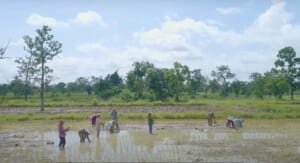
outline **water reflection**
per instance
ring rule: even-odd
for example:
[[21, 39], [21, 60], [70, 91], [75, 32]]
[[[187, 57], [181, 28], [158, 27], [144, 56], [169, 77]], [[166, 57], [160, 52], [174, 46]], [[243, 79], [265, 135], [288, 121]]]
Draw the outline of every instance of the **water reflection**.
[[[131, 162], [137, 162], [159, 161], [163, 162], [184, 161], [196, 159], [195, 157], [202, 153], [211, 154], [215, 152], [226, 151], [231, 150], [231, 143], [233, 143], [236, 147], [249, 142], [254, 142], [258, 140], [268, 140], [275, 142], [283, 138], [288, 138], [287, 133], [277, 133], [253, 131], [254, 132], [242, 130], [238, 132], [234, 130], [218, 129], [210, 129], [206, 130], [168, 130], [160, 131], [155, 135], [151, 135], [146, 132], [140, 131], [121, 131], [118, 133], [111, 134], [102, 130], [98, 139], [94, 133], [90, 135], [91, 142], [80, 143], [80, 139], [78, 135], [77, 131], [68, 131], [66, 138], [66, 146], [65, 150], [59, 150], [58, 144], [59, 140], [58, 135], [56, 130], [44, 132], [33, 132], [31, 136], [35, 140], [54, 141], [54, 145], [44, 143], [36, 148], [23, 148], [19, 147], [14, 148], [10, 148], [11, 153], [17, 153], [18, 157], [25, 157], [27, 161], [34, 160], [60, 161], [63, 162], [89, 162], [102, 161], [106, 162], [110, 161], [115, 162], [120, 162], [124, 161]], [[204, 156], [201, 158], [207, 161], [218, 161], [211, 158], [203, 158]], [[227, 160], [239, 161], [239, 157], [233, 157]], [[300, 154], [300, 147], [297, 146], [295, 152]], [[299, 142], [298, 139], [294, 139], [295, 143]], [[209, 145], [214, 142], [216, 144]], [[27, 153], [33, 153], [30, 155]]]
[[246, 133], [242, 133], [243, 137], [243, 139], [269, 139], [282, 138], [286, 138], [286, 135], [278, 133], [272, 133], [256, 132], [251, 133], [247, 132], [244, 132]]

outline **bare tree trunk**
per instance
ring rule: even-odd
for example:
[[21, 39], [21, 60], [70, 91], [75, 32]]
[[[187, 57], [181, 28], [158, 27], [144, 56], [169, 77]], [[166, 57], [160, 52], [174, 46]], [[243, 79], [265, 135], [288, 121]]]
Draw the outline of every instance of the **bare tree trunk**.
[[293, 98], [294, 94], [294, 90], [295, 89], [291, 88], [291, 100], [295, 99]]
[[26, 72], [25, 85], [24, 96], [24, 100], [27, 101], [28, 89], [28, 66]]
[[25, 86], [25, 90], [24, 95], [25, 93], [24, 97], [25, 95], [24, 100], [27, 101], [28, 97], [28, 83], [26, 81]]
[[44, 59], [42, 59], [42, 68], [41, 66], [42, 71], [41, 86], [41, 90], [40, 94], [41, 100], [41, 111], [44, 111]]

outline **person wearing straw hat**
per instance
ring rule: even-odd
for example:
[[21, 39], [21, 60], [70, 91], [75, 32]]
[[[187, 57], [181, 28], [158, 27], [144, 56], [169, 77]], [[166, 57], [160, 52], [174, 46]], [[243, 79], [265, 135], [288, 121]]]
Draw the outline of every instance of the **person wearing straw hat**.
[[89, 136], [90, 132], [86, 129], [82, 129], [78, 131], [78, 134], [80, 138], [80, 142], [85, 142], [85, 138], [86, 139], [90, 142], [91, 142], [89, 138]]

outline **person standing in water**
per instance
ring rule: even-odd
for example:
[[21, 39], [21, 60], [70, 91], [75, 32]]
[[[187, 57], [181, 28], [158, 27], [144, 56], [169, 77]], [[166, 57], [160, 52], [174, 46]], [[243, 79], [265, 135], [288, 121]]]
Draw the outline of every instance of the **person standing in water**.
[[69, 128], [64, 129], [63, 124], [64, 126], [64, 120], [60, 120], [59, 122], [58, 129], [60, 141], [59, 143], [59, 147], [64, 149], [66, 142], [65, 138], [67, 130], [68, 132], [69, 130]]
[[99, 114], [97, 114], [97, 118], [95, 123], [97, 134], [97, 138], [99, 138], [100, 132], [101, 127], [103, 124], [102, 120], [100, 119], [101, 115]]
[[152, 134], [152, 129], [154, 122], [154, 121], [152, 117], [150, 112], [148, 115], [148, 123], [149, 129], [149, 133]]
[[91, 119], [92, 125], [92, 127], [95, 127], [95, 123], [97, 118], [97, 115], [93, 115], [90, 119]]
[[116, 121], [115, 122], [115, 123], [117, 130], [119, 130], [118, 119], [118, 113], [114, 108], [112, 113], [111, 111], [111, 116], [112, 120]]

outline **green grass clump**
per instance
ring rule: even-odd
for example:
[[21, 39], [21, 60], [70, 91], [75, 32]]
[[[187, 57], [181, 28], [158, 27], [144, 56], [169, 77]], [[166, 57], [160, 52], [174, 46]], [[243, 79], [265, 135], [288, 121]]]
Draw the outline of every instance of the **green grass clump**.
[[[0, 115], [0, 121], [17, 121], [40, 120], [58, 120], [62, 119], [67, 120], [87, 120], [95, 113], [67, 113], [55, 114], [51, 115], [44, 113], [40, 113], [36, 114], [36, 113], [29, 112], [24, 115], [10, 114], [4, 115]], [[259, 112], [239, 112], [228, 109], [229, 110], [219, 111], [215, 112], [215, 114], [217, 119], [226, 119], [232, 116], [236, 118], [251, 119], [291, 119], [300, 118], [300, 113], [281, 113]], [[207, 112], [202, 111], [196, 112], [182, 112], [178, 113], [162, 112], [156, 112], [152, 113], [153, 118], [159, 120], [184, 120], [207, 119]], [[119, 112], [119, 120], [133, 120], [131, 121], [140, 120], [147, 120], [148, 113], [127, 113]], [[110, 120], [110, 113], [105, 113], [100, 117], [104, 120]]]

